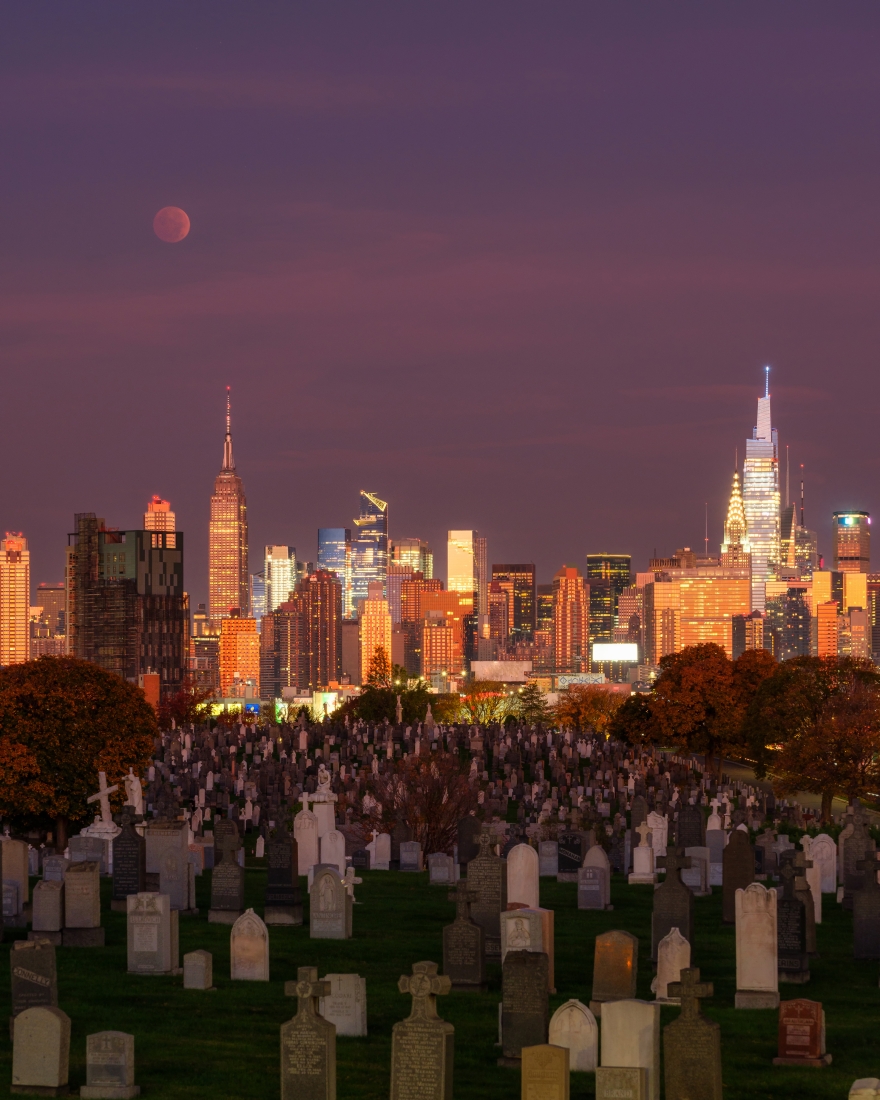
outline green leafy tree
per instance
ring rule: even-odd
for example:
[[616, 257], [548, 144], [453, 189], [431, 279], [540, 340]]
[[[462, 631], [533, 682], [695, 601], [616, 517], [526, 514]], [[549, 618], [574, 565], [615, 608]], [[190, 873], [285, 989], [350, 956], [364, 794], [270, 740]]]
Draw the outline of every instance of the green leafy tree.
[[369, 687], [381, 689], [389, 689], [392, 685], [392, 667], [385, 646], [376, 646], [368, 668], [365, 685]]
[[660, 739], [659, 730], [651, 712], [651, 695], [640, 691], [625, 698], [610, 720], [607, 731], [609, 736], [630, 744], [654, 744]]
[[[131, 767], [139, 776], [149, 760], [159, 731], [155, 714], [141, 690], [116, 675], [75, 657], [44, 657], [0, 670], [0, 813], [18, 827], [55, 828], [57, 846], [66, 847], [68, 824], [91, 818], [95, 812], [86, 799], [97, 790], [98, 771], [106, 772], [109, 784], [120, 783]], [[120, 790], [114, 800], [120, 806], [124, 797]]]
[[519, 691], [516, 703], [517, 715], [528, 724], [538, 724], [547, 722], [550, 718], [550, 711], [543, 693], [535, 682], [530, 682]]

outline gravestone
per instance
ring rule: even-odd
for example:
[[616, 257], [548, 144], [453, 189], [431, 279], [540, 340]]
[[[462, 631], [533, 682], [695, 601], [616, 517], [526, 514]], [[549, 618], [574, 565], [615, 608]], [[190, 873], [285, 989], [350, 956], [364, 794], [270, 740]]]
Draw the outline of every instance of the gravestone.
[[236, 827], [234, 836], [231, 840], [224, 836], [220, 839], [215, 836], [215, 848], [220, 841], [218, 852], [222, 857], [211, 873], [211, 898], [208, 923], [234, 924], [244, 911], [244, 870], [237, 861], [238, 841], [238, 832]]
[[544, 951], [543, 936], [543, 927], [540, 913], [536, 909], [522, 908], [510, 909], [501, 915], [500, 923], [501, 933], [501, 955], [502, 963], [510, 950]]
[[858, 799], [854, 800], [851, 816], [853, 827], [852, 833], [846, 838], [844, 846], [843, 865], [844, 908], [852, 910], [852, 893], [861, 885], [862, 877], [857, 864], [875, 849], [875, 844], [868, 831], [865, 812]]
[[855, 959], [880, 959], [880, 885], [877, 881], [877, 872], [880, 868], [874, 852], [870, 852], [868, 858], [858, 861], [855, 867], [863, 873], [862, 886], [853, 893], [853, 955]]
[[352, 867], [356, 870], [364, 870], [369, 871], [371, 868], [371, 852], [366, 848], [360, 848], [355, 851], [352, 856]]
[[451, 988], [458, 991], [486, 991], [486, 968], [483, 929], [471, 919], [470, 907], [475, 894], [462, 883], [448, 897], [456, 903], [457, 911], [455, 921], [443, 929], [443, 972], [451, 981]]
[[[777, 871], [776, 834], [772, 829], [766, 828], [756, 840], [754, 847], [755, 855], [755, 869], [759, 868], [758, 872], [773, 876]], [[745, 888], [748, 883], [739, 883], [737, 888]], [[731, 839], [740, 830], [735, 830], [731, 837]]]
[[27, 1009], [39, 1006], [58, 1006], [55, 946], [44, 940], [26, 941], [18, 940], [13, 943], [10, 955], [12, 1016], [16, 1017]]
[[367, 1011], [366, 980], [356, 974], [327, 974], [321, 980], [329, 985], [331, 991], [319, 998], [319, 1014], [335, 1026], [337, 1036], [360, 1037], [367, 1035]]
[[810, 847], [810, 857], [820, 870], [821, 893], [836, 893], [837, 883], [837, 850], [832, 838], [826, 834], [820, 834], [813, 838]]
[[539, 877], [540, 871], [539, 856], [536, 850], [527, 844], [520, 843], [513, 847], [507, 856], [507, 904], [518, 902], [530, 908], [539, 907]]
[[70, 864], [65, 872], [64, 894], [65, 902], [65, 924], [61, 941], [64, 946], [80, 947], [105, 946], [105, 930], [101, 927], [99, 863], [91, 861], [78, 861]]
[[179, 971], [179, 935], [178, 928], [179, 912], [170, 910], [170, 900], [167, 895], [145, 892], [141, 892], [127, 897], [127, 949], [128, 971], [132, 973], [151, 974], [166, 974]]
[[539, 858], [539, 872], [542, 877], [556, 876], [559, 871], [559, 866], [558, 845], [556, 841], [541, 841], [538, 848]]
[[634, 835], [639, 826], [647, 821], [648, 815], [648, 807], [646, 799], [643, 795], [636, 795], [632, 800], [630, 810], [630, 827]]
[[822, 870], [818, 863], [812, 856], [812, 839], [807, 833], [801, 837], [801, 846], [807, 862], [804, 866], [804, 874], [812, 901], [812, 910], [813, 932], [815, 937], [815, 926], [822, 923], [822, 891], [821, 886]]
[[426, 961], [413, 964], [412, 975], [401, 977], [398, 984], [399, 992], [413, 996], [410, 1017], [393, 1025], [392, 1033], [391, 1100], [453, 1100], [454, 1032], [453, 1025], [439, 1018], [437, 1011], [436, 998], [449, 992], [452, 985], [448, 976], [438, 976], [436, 963]]
[[183, 989], [208, 990], [213, 989], [212, 963], [212, 956], [210, 952], [201, 949], [183, 955]]
[[719, 827], [718, 829], [706, 829], [706, 847], [709, 852], [709, 876], [708, 883], [709, 887], [723, 885], [723, 855], [725, 847], [726, 835]]
[[700, 1011], [700, 1000], [713, 996], [713, 983], [700, 983], [700, 972], [698, 968], [689, 968], [682, 971], [681, 980], [670, 985], [669, 993], [680, 1000], [681, 1010], [679, 1017], [664, 1028], [665, 1100], [688, 1100], [692, 1097], [698, 1097], [702, 1100], [722, 1100], [720, 1025], [705, 1018]]
[[391, 855], [391, 834], [381, 833], [376, 836], [374, 841], [372, 842], [375, 846], [371, 859], [371, 868], [375, 870], [382, 870], [387, 871], [390, 869]]
[[632, 851], [633, 863], [633, 871], [628, 877], [628, 884], [655, 884], [657, 880], [657, 875], [655, 871], [655, 857], [653, 848], [650, 843], [650, 829], [644, 820], [635, 831], [639, 838], [639, 843]]
[[441, 853], [431, 853], [427, 859], [429, 879], [429, 885], [452, 886], [455, 882], [455, 864], [452, 856]]
[[647, 823], [651, 831], [651, 843], [655, 853], [655, 861], [664, 855], [667, 848], [668, 830], [669, 822], [666, 816], [651, 810], [647, 817]]
[[676, 829], [676, 848], [704, 847], [704, 821], [702, 812], [699, 807], [686, 805], [679, 811]]
[[253, 909], [248, 909], [233, 925], [230, 935], [230, 980], [257, 981], [269, 981], [269, 936], [267, 927]]
[[809, 981], [809, 961], [807, 953], [806, 916], [804, 902], [796, 895], [794, 881], [797, 872], [791, 862], [786, 862], [780, 868], [780, 876], [783, 881], [783, 892], [777, 903], [777, 958], [779, 981], [800, 984]]
[[652, 983], [651, 988], [658, 1003], [679, 1003], [677, 999], [669, 996], [668, 989], [669, 984], [680, 980], [681, 971], [691, 966], [691, 954], [690, 945], [677, 928], [673, 928], [660, 942], [658, 947], [657, 973]]
[[140, 1095], [140, 1088], [134, 1082], [134, 1036], [119, 1031], [106, 1031], [87, 1036], [87, 1084], [80, 1089], [80, 1096], [86, 1100], [129, 1100]]
[[345, 858], [345, 836], [336, 829], [330, 829], [319, 838], [319, 848], [321, 863], [335, 867], [341, 876], [344, 876], [346, 867]]
[[46, 938], [56, 946], [61, 946], [64, 917], [64, 882], [43, 880], [35, 885], [33, 894], [32, 911], [32, 931], [28, 933], [29, 938]]
[[[608, 1002], [603, 1011], [600, 1039], [601, 1045], [601, 1067], [640, 1069], [645, 1073], [645, 1087], [642, 1095], [648, 1100], [660, 1100], [660, 1020], [661, 1010], [659, 1004], [636, 1000]], [[597, 1099], [600, 1094], [599, 1089], [599, 1077], [601, 1070], [597, 1070]], [[606, 1096], [615, 1094], [604, 1092]]]
[[755, 879], [755, 851], [748, 838], [748, 834], [740, 830], [734, 830], [723, 852], [722, 859], [723, 871], [722, 894], [722, 919], [724, 923], [734, 923], [736, 919], [736, 894], [738, 890], [745, 890]]
[[133, 826], [143, 820], [142, 815], [135, 814], [133, 807], [125, 806], [120, 814], [114, 816], [114, 820], [122, 829], [112, 842], [113, 856], [113, 884], [111, 906], [112, 911], [125, 912], [128, 895], [144, 892], [145, 888], [146, 862], [146, 842]]
[[689, 869], [682, 872], [682, 880], [691, 890], [695, 897], [711, 896], [711, 889], [709, 883], [710, 849], [702, 845], [685, 848], [685, 855], [692, 861]]
[[876, 1078], [865, 1078], [856, 1080], [851, 1087], [848, 1093], [848, 1100], [880, 1100], [880, 1079]]
[[298, 997], [297, 1015], [280, 1027], [281, 1065], [281, 1100], [336, 1100], [336, 1027], [321, 1016], [318, 1007], [318, 999], [330, 993], [330, 982], [318, 980], [316, 968], [299, 967], [297, 982], [285, 982], [285, 995]]
[[665, 878], [654, 892], [652, 919], [652, 961], [656, 961], [659, 942], [675, 927], [693, 947], [693, 893], [681, 880], [680, 871], [690, 866], [690, 859], [682, 855], [673, 847], [668, 847], [665, 856], [660, 857], [657, 864], [666, 870]]
[[[146, 873], [159, 873], [159, 892], [169, 896], [171, 908], [181, 911], [189, 910], [193, 907], [190, 884], [192, 873], [190, 869], [187, 834], [188, 828], [185, 822], [161, 822], [148, 825], [146, 832]], [[218, 822], [215, 826], [215, 844], [217, 833]]]
[[487, 827], [480, 834], [480, 853], [467, 863], [467, 887], [477, 894], [471, 905], [471, 918], [483, 928], [486, 954], [490, 957], [500, 958], [500, 915], [507, 907], [507, 865], [491, 851], [493, 837]]
[[577, 881], [577, 874], [583, 864], [584, 854], [584, 836], [578, 832], [566, 832], [560, 834], [558, 838], [558, 881]]
[[459, 863], [463, 867], [480, 854], [480, 845], [481, 823], [473, 816], [469, 816], [459, 821], [457, 833], [457, 846]]
[[56, 1006], [37, 1006], [24, 1011], [16, 1017], [13, 1037], [12, 1082], [10, 1089], [11, 1093], [37, 1094], [47, 1096], [66, 1095], [68, 1091], [70, 1032], [70, 1018]]
[[594, 956], [593, 985], [590, 1009], [597, 1016], [601, 1015], [602, 1005], [607, 1002], [632, 999], [636, 997], [638, 953], [638, 939], [626, 931], [614, 930], [596, 937]]
[[546, 953], [517, 950], [510, 950], [502, 964], [502, 988], [501, 1033], [503, 1057], [518, 1063], [523, 1046], [543, 1045], [547, 1040], [549, 1019], [548, 985], [549, 981], [549, 961]]
[[780, 1002], [779, 1014], [778, 1056], [772, 1060], [774, 1065], [798, 1065], [818, 1068], [829, 1065], [833, 1058], [825, 1050], [825, 1016], [821, 1003], [803, 999]]
[[403, 872], [421, 872], [423, 869], [423, 862], [421, 845], [415, 841], [402, 841], [400, 844], [400, 870]]
[[606, 908], [605, 899], [609, 892], [608, 881], [608, 875], [604, 868], [592, 866], [590, 867], [582, 867], [578, 873], [577, 901], [579, 909], [591, 909], [602, 910]]
[[739, 1009], [774, 1008], [779, 1005], [777, 941], [777, 893], [775, 889], [766, 889], [761, 883], [752, 883], [745, 889], [738, 890], [735, 898], [737, 991], [735, 997], [735, 1007]]
[[571, 999], [557, 1009], [550, 1021], [548, 1042], [552, 1045], [564, 1047], [569, 1050], [569, 1066], [571, 1072], [595, 1072], [598, 1059], [598, 1027], [595, 1016], [586, 1006], [576, 999]]
[[602, 1066], [596, 1069], [596, 1100], [648, 1100], [647, 1071], [642, 1068], [630, 1068]]
[[64, 882], [64, 874], [69, 862], [63, 855], [52, 855], [44, 857], [43, 864], [43, 881], [53, 881]]
[[298, 876], [298, 859], [297, 842], [282, 829], [268, 841], [268, 863], [267, 882], [264, 904], [264, 920], [267, 925], [303, 925], [303, 911]]
[[104, 840], [99, 837], [86, 836], [81, 834], [70, 838], [68, 846], [70, 862], [95, 862], [99, 864], [100, 874], [107, 874], [107, 854]]
[[297, 845], [298, 861], [298, 876], [308, 875], [310, 869], [319, 862], [318, 823], [316, 815], [309, 810], [305, 809], [296, 814], [294, 820], [294, 838]]
[[601, 845], [596, 844], [591, 847], [584, 858], [582, 869], [597, 868], [602, 871], [603, 895], [603, 908], [611, 910], [610, 896], [611, 866], [607, 855]]
[[806, 947], [807, 955], [817, 958], [815, 909], [811, 892], [806, 876], [813, 866], [812, 861], [807, 859], [805, 852], [790, 849], [780, 854], [780, 864], [790, 863], [794, 869], [795, 873], [793, 880], [794, 896], [800, 899], [804, 907]]
[[568, 1048], [547, 1044], [522, 1048], [521, 1095], [530, 1100], [569, 1100], [570, 1092], [570, 1057]]
[[315, 874], [310, 891], [310, 938], [343, 939], [351, 938], [352, 933], [352, 899], [345, 888], [344, 882], [334, 868], [320, 867]]

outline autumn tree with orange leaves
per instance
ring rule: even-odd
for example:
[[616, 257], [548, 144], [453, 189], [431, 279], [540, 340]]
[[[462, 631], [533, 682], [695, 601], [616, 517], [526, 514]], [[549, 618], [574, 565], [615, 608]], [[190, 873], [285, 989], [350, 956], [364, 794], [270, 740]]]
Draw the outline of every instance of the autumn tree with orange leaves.
[[[95, 811], [86, 799], [97, 790], [98, 771], [106, 772], [109, 784], [120, 783], [131, 767], [139, 776], [149, 760], [158, 731], [155, 714], [141, 690], [116, 675], [75, 657], [44, 657], [0, 670], [0, 814], [16, 828], [55, 828], [57, 847], [66, 847], [68, 824], [93, 818]], [[120, 806], [124, 798], [121, 790], [113, 799]]]

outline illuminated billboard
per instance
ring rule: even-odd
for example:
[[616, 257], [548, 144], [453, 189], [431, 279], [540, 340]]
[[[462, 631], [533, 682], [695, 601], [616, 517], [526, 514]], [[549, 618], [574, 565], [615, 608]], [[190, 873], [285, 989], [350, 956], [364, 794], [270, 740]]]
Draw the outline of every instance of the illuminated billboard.
[[637, 664], [639, 660], [637, 643], [594, 643], [592, 647], [592, 659], [593, 663], [608, 662], [617, 662]]

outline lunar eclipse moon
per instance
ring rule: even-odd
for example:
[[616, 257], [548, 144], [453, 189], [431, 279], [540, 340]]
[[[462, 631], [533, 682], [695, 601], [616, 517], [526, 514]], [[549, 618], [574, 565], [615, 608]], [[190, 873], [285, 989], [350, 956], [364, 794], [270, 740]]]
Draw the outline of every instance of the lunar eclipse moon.
[[157, 237], [165, 243], [176, 243], [182, 240], [188, 235], [191, 225], [189, 217], [184, 210], [173, 206], [168, 206], [159, 210], [153, 220], [153, 228]]

